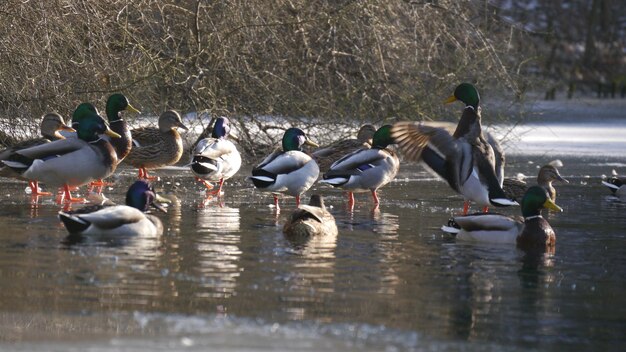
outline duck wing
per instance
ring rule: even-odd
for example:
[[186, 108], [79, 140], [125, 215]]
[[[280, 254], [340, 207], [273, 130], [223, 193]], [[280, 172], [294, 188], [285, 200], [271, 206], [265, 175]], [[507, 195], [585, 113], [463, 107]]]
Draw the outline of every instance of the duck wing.
[[145, 215], [139, 210], [135, 208], [123, 205], [106, 207], [105, 207], [97, 211], [85, 214], [76, 215], [81, 219], [88, 222], [101, 229], [112, 229], [120, 227], [127, 224], [137, 223], [146, 218]]
[[45, 160], [51, 158], [65, 155], [79, 150], [86, 147], [89, 147], [89, 143], [77, 138], [72, 138], [68, 139], [64, 139], [38, 145], [28, 148], [18, 150], [9, 155], [6, 159], [1, 162], [13, 169], [23, 169], [27, 168], [37, 159]]
[[133, 139], [133, 146], [140, 146], [142, 147], [150, 145], [159, 143], [163, 139], [162, 134], [158, 128], [150, 127], [142, 127], [144, 128], [139, 128], [131, 130], [131, 134]]
[[460, 186], [472, 173], [474, 164], [473, 159], [472, 146], [463, 138], [457, 139], [453, 137], [450, 125], [446, 124], [406, 122], [400, 122], [393, 125], [392, 130], [392, 136], [407, 160], [414, 161], [422, 160], [441, 177], [445, 179], [453, 189], [459, 192]]
[[481, 213], [471, 215], [454, 217], [454, 221], [465, 231], [507, 231], [513, 228], [520, 227], [522, 223], [510, 217], [498, 214]]

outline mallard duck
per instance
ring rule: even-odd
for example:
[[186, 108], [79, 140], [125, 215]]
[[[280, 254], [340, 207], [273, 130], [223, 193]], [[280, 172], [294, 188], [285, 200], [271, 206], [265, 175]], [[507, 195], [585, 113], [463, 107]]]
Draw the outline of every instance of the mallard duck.
[[[556, 167], [562, 167], [560, 160], [556, 160], [541, 167], [538, 173], [537, 180], [537, 184], [547, 190], [551, 200], [554, 202], [556, 201], [556, 191], [552, 184], [555, 181], [569, 183], [569, 181], [563, 178]], [[522, 198], [528, 188], [527, 184], [523, 179], [517, 178], [505, 178], [503, 182], [503, 189], [507, 198], [518, 201]]]
[[274, 194], [274, 202], [277, 210], [279, 210], [277, 193], [284, 193], [296, 197], [296, 204], [299, 205], [300, 201], [300, 195], [311, 187], [317, 179], [319, 175], [319, 167], [313, 158], [302, 151], [302, 146], [307, 145], [317, 147], [318, 145], [308, 139], [305, 133], [300, 128], [290, 128], [285, 131], [282, 140], [282, 150], [278, 149], [265, 158], [261, 163], [254, 167], [250, 178], [256, 188], [262, 191], [271, 192]]
[[312, 195], [308, 205], [299, 205], [292, 213], [283, 227], [283, 231], [287, 238], [296, 242], [302, 242], [314, 236], [329, 235], [336, 236], [338, 231], [334, 217], [325, 207], [323, 199], [320, 195]]
[[321, 147], [316, 150], [312, 153], [312, 156], [318, 164], [321, 172], [325, 172], [328, 171], [331, 165], [340, 158], [357, 150], [371, 147], [372, 139], [376, 129], [372, 124], [366, 124], [361, 126], [357, 134], [357, 139], [351, 138], [337, 141], [327, 146]]
[[207, 188], [207, 192], [214, 187], [206, 181], [219, 182], [218, 189], [209, 193], [220, 195], [224, 180], [231, 178], [240, 169], [242, 161], [241, 156], [234, 144], [226, 138], [230, 135], [230, 123], [228, 119], [224, 117], [218, 117], [213, 127], [211, 138], [207, 138], [200, 140], [194, 149], [191, 164], [191, 169], [199, 181], [203, 182]]
[[548, 193], [543, 187], [533, 186], [528, 189], [521, 202], [523, 221], [502, 215], [490, 213], [480, 213], [469, 215], [453, 217], [453, 221], [459, 228], [452, 226], [445, 226], [441, 228], [446, 232], [456, 234], [457, 240], [498, 243], [516, 243], [519, 248], [524, 250], [548, 248], [553, 248], [556, 240], [555, 234], [551, 226], [541, 215], [541, 210], [545, 208], [554, 211], [559, 212], [563, 210], [550, 199]]
[[626, 185], [626, 177], [617, 175], [619, 174], [614, 170], [612, 170], [612, 176], [605, 178], [601, 183], [608, 188], [612, 193], [614, 195], [621, 198], [626, 196], [626, 187], [623, 185]]
[[109, 142], [98, 135], [105, 134], [111, 137], [119, 138], [118, 134], [110, 130], [103, 118], [96, 114], [92, 104], [80, 104], [74, 113], [73, 118], [78, 138], [68, 138], [17, 151], [1, 162], [29, 180], [43, 182], [50, 186], [63, 186], [65, 190], [65, 200], [70, 201], [85, 201], [81, 198], [71, 198], [70, 188], [86, 184], [96, 179], [107, 177], [114, 171], [117, 164], [117, 155]]
[[[62, 116], [56, 113], [48, 113], [43, 116], [40, 126], [42, 137], [26, 140], [16, 144], [0, 152], [0, 160], [5, 160], [12, 154], [20, 150], [48, 143], [56, 140], [65, 139], [65, 137], [58, 132], [62, 131], [75, 132], [74, 129], [66, 125]], [[18, 173], [8, 167], [0, 168], [0, 176], [27, 180]], [[31, 194], [34, 196], [51, 195], [51, 192], [44, 192], [40, 191], [37, 181], [29, 181], [29, 186], [31, 189]]]
[[126, 205], [114, 205], [110, 206], [98, 205], [89, 206], [75, 211], [66, 212], [62, 211], [57, 214], [70, 234], [109, 236], [155, 236], [163, 234], [163, 227], [159, 217], [146, 213], [152, 206], [166, 213], [166, 211], [155, 201], [164, 201], [156, 193], [151, 185], [144, 180], [136, 180], [129, 188], [126, 194]]
[[109, 96], [106, 103], [106, 113], [109, 124], [111, 130], [119, 134], [122, 138], [116, 138], [111, 140], [111, 144], [115, 149], [118, 159], [118, 163], [122, 161], [130, 152], [132, 147], [132, 135], [127, 123], [123, 119], [121, 112], [126, 111], [136, 113], [140, 113], [140, 111], [133, 107], [129, 102], [126, 96], [120, 93], [116, 93]]
[[441, 177], [447, 181], [450, 187], [462, 195], [465, 199], [463, 214], [467, 214], [469, 207], [469, 200], [485, 207], [484, 212], [489, 205], [500, 206], [518, 205], [518, 203], [507, 198], [502, 189], [504, 155], [495, 138], [485, 137], [482, 131], [478, 92], [474, 86], [468, 83], [462, 83], [455, 89], [454, 94], [448, 98], [447, 103], [459, 100], [466, 104], [460, 120], [454, 133], [450, 133], [447, 128], [432, 124], [413, 122], [397, 122], [392, 128], [392, 136], [404, 153], [406, 159], [415, 161], [421, 160]]
[[375, 206], [379, 205], [379, 199], [377, 195], [377, 189], [385, 185], [394, 179], [399, 169], [399, 159], [395, 152], [387, 148], [389, 144], [394, 142], [391, 136], [391, 125], [385, 125], [378, 129], [373, 136], [373, 142], [371, 148], [365, 147], [357, 150], [342, 157], [331, 165], [329, 171], [324, 174], [322, 182], [349, 191], [349, 200], [351, 207], [354, 203], [353, 192], [358, 192], [371, 191]]
[[183, 152], [183, 142], [177, 128], [188, 129], [182, 122], [180, 115], [175, 110], [168, 110], [160, 115], [158, 123], [159, 128], [147, 127], [130, 130], [133, 137], [133, 147], [131, 151], [127, 156], [125, 160], [135, 167], [139, 168], [138, 178], [150, 178], [146, 169], [152, 169], [172, 165], [178, 162], [182, 156]]

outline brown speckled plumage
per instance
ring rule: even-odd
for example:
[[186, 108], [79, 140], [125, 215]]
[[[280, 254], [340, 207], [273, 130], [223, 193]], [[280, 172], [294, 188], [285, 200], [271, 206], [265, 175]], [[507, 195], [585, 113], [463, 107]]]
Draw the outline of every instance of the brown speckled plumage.
[[159, 121], [159, 128], [148, 127], [131, 130], [133, 138], [137, 143], [125, 159], [128, 163], [138, 168], [144, 168], [151, 169], [165, 166], [172, 165], [179, 161], [183, 153], [183, 144], [182, 139], [176, 128], [179, 127], [187, 130], [187, 128], [183, 125], [179, 114], [171, 109], [161, 114]]

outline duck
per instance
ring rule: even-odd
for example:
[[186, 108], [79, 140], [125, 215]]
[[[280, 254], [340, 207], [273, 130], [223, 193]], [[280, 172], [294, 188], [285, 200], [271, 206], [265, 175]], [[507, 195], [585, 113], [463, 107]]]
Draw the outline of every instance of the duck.
[[372, 139], [376, 129], [374, 125], [370, 124], [364, 124], [359, 128], [356, 138], [351, 138], [339, 140], [334, 142], [329, 145], [321, 147], [312, 152], [312, 156], [317, 162], [321, 172], [327, 172], [332, 164], [340, 158], [357, 150], [371, 147]]
[[398, 172], [400, 163], [397, 154], [392, 150], [386, 147], [395, 142], [391, 137], [392, 125], [384, 125], [376, 131], [373, 137], [371, 147], [364, 147], [346, 155], [334, 162], [323, 176], [321, 183], [326, 183], [339, 188], [349, 191], [349, 202], [350, 206], [354, 206], [354, 199], [353, 192], [363, 192], [370, 191], [373, 199], [374, 205], [378, 206], [379, 202], [379, 198], [376, 191], [394, 179]]
[[319, 236], [336, 236], [338, 232], [335, 219], [331, 213], [325, 208], [323, 197], [314, 193], [311, 197], [308, 205], [299, 205], [290, 215], [283, 227], [283, 232], [287, 239], [299, 243], [305, 242], [312, 237]]
[[505, 159], [504, 154], [497, 140], [490, 135], [485, 135], [482, 130], [481, 121], [481, 109], [479, 105], [480, 99], [477, 89], [471, 83], [462, 83], [455, 89], [454, 94], [447, 99], [446, 104], [459, 100], [466, 105], [454, 132], [442, 125], [416, 122], [398, 122], [393, 125], [391, 135], [404, 155], [405, 159], [414, 161], [421, 160], [438, 175], [447, 181], [450, 187], [465, 198], [463, 212], [464, 216], [468, 213], [470, 200], [482, 206], [485, 213], [490, 205], [502, 207], [519, 204], [507, 198], [502, 188]]
[[131, 130], [133, 141], [133, 146], [126, 158], [126, 162], [139, 169], [138, 178], [155, 179], [148, 175], [147, 169], [152, 169], [172, 165], [178, 162], [182, 156], [183, 152], [183, 142], [177, 128], [181, 128], [188, 132], [188, 128], [184, 125], [178, 112], [171, 110], [167, 110], [160, 115], [158, 123], [159, 128], [149, 127], [145, 127]]
[[496, 213], [478, 213], [470, 215], [452, 217], [452, 225], [441, 227], [443, 231], [456, 235], [456, 239], [460, 241], [467, 241], [497, 243], [507, 243], [516, 244], [521, 250], [549, 249], [554, 248], [556, 241], [556, 234], [546, 219], [542, 217], [541, 210], [545, 208], [559, 213], [563, 209], [551, 200], [546, 189], [540, 186], [530, 186], [521, 200], [521, 208], [523, 219], [517, 219]]
[[134, 182], [129, 188], [126, 194], [126, 205], [93, 205], [72, 211], [60, 211], [57, 216], [71, 235], [95, 236], [160, 236], [163, 232], [163, 226], [161, 221], [157, 216], [147, 213], [152, 206], [163, 212], [168, 212], [158, 202], [168, 201], [158, 195], [150, 183], [142, 179]]
[[130, 104], [128, 99], [124, 94], [116, 93], [109, 96], [107, 100], [105, 109], [110, 128], [113, 131], [119, 134], [122, 138], [111, 139], [111, 143], [117, 153], [118, 163], [124, 160], [125, 158], [130, 152], [132, 148], [132, 134], [128, 125], [122, 116], [121, 112], [126, 111], [138, 114], [141, 112]]
[[282, 138], [282, 149], [277, 149], [269, 155], [259, 164], [254, 167], [252, 171], [252, 176], [248, 178], [253, 182], [254, 186], [261, 191], [273, 193], [276, 210], [280, 211], [277, 193], [284, 193], [295, 197], [297, 207], [300, 203], [300, 195], [311, 187], [315, 182], [319, 176], [319, 167], [314, 159], [309, 155], [302, 151], [302, 146], [307, 145], [313, 147], [319, 147], [316, 143], [312, 142], [302, 130], [293, 126], [285, 131]]
[[[569, 183], [569, 181], [562, 177], [557, 168], [564, 166], [560, 160], [555, 160], [543, 166], [539, 169], [537, 180], [537, 184], [545, 189], [548, 193], [552, 201], [555, 202], [557, 193], [552, 183], [556, 181], [565, 183]], [[503, 182], [503, 189], [507, 198], [518, 201], [522, 198], [529, 186], [524, 180], [519, 177], [515, 178], [505, 178]]]
[[[190, 166], [191, 170], [196, 177], [198, 181], [202, 182], [207, 188], [207, 195], [212, 194], [220, 195], [224, 181], [227, 180], [236, 174], [240, 168], [242, 163], [241, 155], [233, 143], [227, 139], [230, 135], [231, 128], [229, 119], [225, 117], [218, 117], [215, 121], [212, 131], [211, 137], [202, 139], [196, 145], [192, 153], [192, 160]], [[208, 182], [220, 182], [217, 190], [210, 191], [214, 187]]]
[[73, 114], [73, 122], [78, 138], [68, 138], [20, 150], [13, 153], [2, 163], [28, 180], [42, 182], [49, 186], [64, 187], [64, 200], [72, 202], [84, 202], [84, 198], [72, 198], [69, 187], [77, 187], [88, 183], [96, 179], [105, 178], [114, 172], [117, 164], [117, 156], [111, 144], [99, 134], [105, 134], [113, 138], [120, 138], [118, 134], [110, 130], [104, 119], [97, 114], [94, 106], [89, 103], [83, 103], [77, 107]]
[[626, 185], [626, 177], [620, 175], [614, 170], [612, 170], [612, 176], [608, 177], [605, 177], [602, 183], [605, 186], [611, 191], [614, 196], [622, 198], [626, 198], [626, 187], [623, 186]]
[[[62, 131], [75, 132], [74, 129], [66, 124], [63, 117], [57, 113], [52, 112], [44, 114], [40, 125], [41, 137], [27, 140], [18, 143], [4, 150], [0, 151], [0, 160], [5, 160], [12, 154], [20, 150], [40, 145], [65, 138], [60, 132]], [[7, 167], [0, 168], [0, 176], [15, 178], [28, 181], [18, 173]], [[37, 181], [29, 181], [29, 186], [31, 190], [31, 195], [36, 196], [40, 196], [51, 195], [51, 193], [41, 191]]]

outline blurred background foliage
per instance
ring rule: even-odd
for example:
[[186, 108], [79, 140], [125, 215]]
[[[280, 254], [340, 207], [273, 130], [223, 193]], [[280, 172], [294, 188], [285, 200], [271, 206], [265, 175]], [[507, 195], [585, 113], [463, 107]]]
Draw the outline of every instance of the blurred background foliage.
[[309, 1], [305, 0], [214, 1], [198, 0], [4, 0], [0, 6], [0, 121], [3, 130], [23, 126], [34, 132], [42, 114], [52, 110], [68, 117], [79, 102], [92, 101], [102, 112], [108, 94], [121, 91], [146, 116], [156, 116], [165, 109], [172, 108], [199, 116], [230, 116], [250, 139], [268, 129], [285, 127], [282, 121], [273, 125], [266, 116], [284, 117], [319, 126], [404, 119], [439, 119], [447, 116], [441, 103], [460, 81], [471, 81], [480, 88], [484, 102], [522, 102], [531, 92], [544, 94], [560, 89], [591, 93], [599, 83], [617, 82], [624, 77], [624, 7], [619, 0], [427, 1], [378, 0]]

